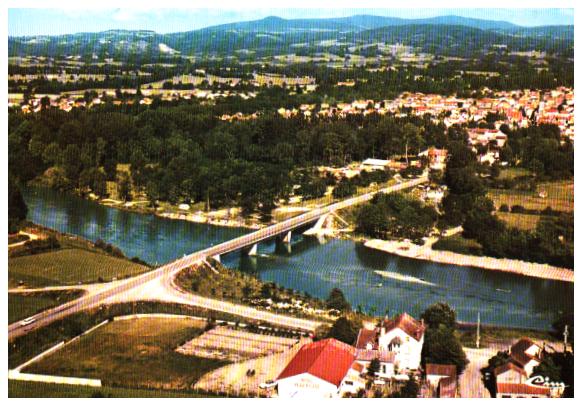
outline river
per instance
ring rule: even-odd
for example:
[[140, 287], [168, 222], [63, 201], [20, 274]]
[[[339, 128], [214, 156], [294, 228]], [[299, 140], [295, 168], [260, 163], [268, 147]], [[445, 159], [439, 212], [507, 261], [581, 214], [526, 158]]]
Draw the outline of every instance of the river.
[[[305, 292], [315, 297], [325, 298], [333, 287], [339, 287], [353, 306], [378, 315], [405, 311], [417, 317], [430, 303], [444, 301], [454, 307], [460, 321], [475, 322], [479, 311], [482, 323], [508, 326], [541, 329], [549, 328], [559, 313], [573, 311], [574, 301], [574, 286], [569, 283], [531, 278], [510, 274], [403, 258], [369, 249], [351, 240], [330, 239], [322, 242], [316, 238], [295, 235], [290, 246], [277, 246], [273, 243], [261, 244], [257, 257], [243, 257], [237, 252], [222, 257], [226, 266], [234, 267], [285, 287]], [[118, 247], [129, 257], [136, 256], [152, 264], [162, 264], [182, 256], [243, 234], [249, 230], [207, 225], [169, 219], [111, 208], [70, 195], [43, 188], [27, 188], [22, 192], [28, 207], [28, 220], [59, 231], [77, 235], [93, 241], [99, 238]]]

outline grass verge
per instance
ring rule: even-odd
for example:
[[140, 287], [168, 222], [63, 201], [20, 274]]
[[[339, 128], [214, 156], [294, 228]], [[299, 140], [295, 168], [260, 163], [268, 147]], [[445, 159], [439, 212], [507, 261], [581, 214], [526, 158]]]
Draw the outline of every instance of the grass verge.
[[106, 386], [124, 386], [161, 389], [189, 389], [203, 374], [226, 364], [226, 361], [202, 358], [181, 354], [175, 351], [178, 346], [202, 333], [206, 325], [205, 321], [182, 319], [146, 318], [111, 322], [58, 351], [26, 368], [23, 372], [63, 376], [83, 377], [102, 380]]
[[120, 398], [169, 398], [214, 397], [214, 396], [191, 391], [156, 390], [112, 387], [106, 387], [97, 388], [85, 386], [44, 383], [40, 382], [29, 382], [8, 380], [8, 397], [13, 398]]
[[17, 286], [21, 282], [28, 287], [38, 287], [62, 285], [73, 285], [81, 283], [90, 283], [108, 281], [142, 273], [148, 270], [149, 268], [123, 258], [119, 258], [102, 253], [78, 248], [67, 248], [31, 255], [9, 258], [8, 264], [9, 286]]
[[38, 313], [46, 309], [51, 308], [79, 297], [84, 293], [80, 290], [71, 290], [67, 291], [53, 291], [45, 292], [23, 293], [9, 293], [8, 298], [8, 322], [12, 323]]

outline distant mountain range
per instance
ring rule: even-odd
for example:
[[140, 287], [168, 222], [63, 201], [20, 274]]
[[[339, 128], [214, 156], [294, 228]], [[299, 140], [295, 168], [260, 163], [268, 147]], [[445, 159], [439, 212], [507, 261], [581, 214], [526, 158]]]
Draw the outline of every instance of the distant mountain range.
[[157, 57], [172, 55], [234, 55], [238, 50], [260, 56], [293, 53], [302, 47], [314, 52], [336, 52], [340, 47], [359, 46], [380, 42], [401, 44], [415, 47], [423, 51], [454, 55], [465, 55], [495, 44], [505, 44], [513, 50], [525, 51], [533, 49], [552, 52], [573, 49], [573, 25], [524, 27], [507, 22], [452, 16], [444, 16], [421, 19], [406, 19], [368, 15], [356, 15], [350, 17], [322, 19], [285, 19], [277, 17], [269, 17], [254, 21], [239, 22], [208, 27], [192, 31], [166, 34], [158, 34], [152, 31], [111, 30], [97, 33], [83, 33], [54, 36], [9, 37], [9, 56], [42, 55], [46, 56], [65, 55], [96, 55], [100, 57], [112, 56], [118, 58], [133, 54]]

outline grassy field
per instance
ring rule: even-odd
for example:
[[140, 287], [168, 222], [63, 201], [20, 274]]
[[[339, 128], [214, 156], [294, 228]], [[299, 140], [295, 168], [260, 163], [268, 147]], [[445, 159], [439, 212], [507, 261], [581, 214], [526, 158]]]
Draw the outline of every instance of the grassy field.
[[[543, 340], [549, 342], [560, 341], [548, 331], [521, 329], [513, 329], [501, 327], [485, 326], [481, 326], [480, 333], [480, 338], [481, 348], [491, 344], [496, 344], [503, 343], [509, 346], [522, 337], [527, 337], [538, 340]], [[459, 335], [462, 345], [468, 347], [475, 348], [476, 332], [476, 326], [460, 326], [459, 331]]]
[[[514, 205], [520, 205], [527, 209], [542, 210], [549, 206], [553, 209], [559, 211], [572, 212], [574, 208], [574, 186], [573, 181], [558, 181], [554, 182], [539, 183], [536, 193], [528, 191], [511, 190], [493, 189], [489, 190], [488, 195], [494, 202], [495, 205], [498, 209], [503, 203], [510, 207]], [[547, 192], [547, 197], [543, 198], [538, 195], [542, 191]]]
[[207, 395], [201, 395], [195, 392], [176, 391], [168, 390], [155, 390], [109, 387], [105, 387], [97, 388], [85, 386], [53, 384], [48, 383], [16, 381], [8, 380], [8, 397], [13, 398], [85, 398], [98, 397], [125, 398], [155, 398], [178, 397], [212, 397]]
[[431, 247], [435, 250], [449, 251], [469, 255], [482, 255], [482, 249], [480, 244], [474, 240], [464, 238], [460, 235], [457, 234], [452, 236], [441, 238]]
[[183, 355], [174, 351], [178, 346], [202, 333], [205, 322], [181, 319], [146, 318], [142, 319], [116, 321], [106, 325], [24, 370], [25, 372], [101, 379], [104, 385], [138, 387], [152, 389], [189, 389], [204, 373], [222, 366], [226, 362]]
[[147, 270], [148, 268], [125, 259], [118, 258], [98, 252], [77, 248], [69, 248], [31, 255], [9, 258], [8, 265], [9, 286], [17, 286], [21, 280], [28, 287], [39, 287], [59, 285], [73, 285], [81, 283], [91, 283], [101, 281], [109, 281], [115, 278], [121, 278], [141, 273]]
[[542, 216], [533, 214], [508, 213], [500, 212], [495, 213], [499, 219], [505, 222], [508, 226], [528, 231], [534, 230]]
[[505, 179], [513, 179], [517, 177], [531, 175], [531, 173], [528, 169], [524, 168], [509, 168], [505, 169], [501, 169], [498, 179], [502, 180]]
[[20, 320], [38, 313], [46, 309], [51, 308], [74, 299], [82, 295], [82, 291], [54, 291], [50, 292], [24, 293], [13, 294], [11, 292], [8, 296], [8, 321], [11, 323]]

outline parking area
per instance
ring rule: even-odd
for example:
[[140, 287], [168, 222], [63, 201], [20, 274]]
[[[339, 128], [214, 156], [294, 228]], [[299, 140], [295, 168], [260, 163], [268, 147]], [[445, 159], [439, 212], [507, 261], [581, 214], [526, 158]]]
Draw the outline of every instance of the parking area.
[[282, 352], [288, 349], [298, 342], [298, 339], [262, 334], [258, 334], [225, 326], [218, 326], [193, 339], [178, 347], [176, 351], [185, 355], [193, 355], [198, 357], [237, 362]]

